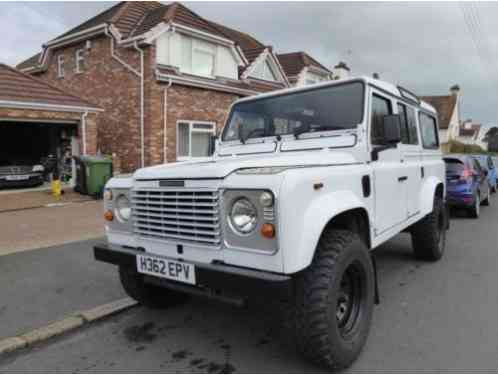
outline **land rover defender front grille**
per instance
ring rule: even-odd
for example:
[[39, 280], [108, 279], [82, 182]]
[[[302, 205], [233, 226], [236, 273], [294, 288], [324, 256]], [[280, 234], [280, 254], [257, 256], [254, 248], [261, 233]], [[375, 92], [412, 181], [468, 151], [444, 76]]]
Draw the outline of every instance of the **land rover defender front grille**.
[[218, 191], [214, 190], [182, 189], [140, 189], [132, 191], [132, 212], [134, 231], [139, 236], [166, 240], [180, 243], [185, 242], [190, 242], [205, 245], [220, 246], [219, 197]]

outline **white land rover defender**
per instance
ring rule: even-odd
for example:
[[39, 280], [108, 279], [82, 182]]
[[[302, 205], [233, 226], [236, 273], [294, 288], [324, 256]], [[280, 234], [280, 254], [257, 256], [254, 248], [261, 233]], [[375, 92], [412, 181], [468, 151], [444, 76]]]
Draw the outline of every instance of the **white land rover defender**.
[[437, 115], [432, 107], [407, 90], [382, 81], [362, 77], [283, 90], [239, 100], [234, 103], [220, 137], [213, 144], [213, 157], [140, 169], [130, 177], [111, 179], [106, 186], [105, 197], [107, 243], [94, 247], [96, 260], [118, 265], [120, 278], [126, 292], [145, 306], [166, 307], [183, 301], [188, 294], [203, 295], [238, 304], [255, 295], [268, 295], [288, 301], [292, 311], [286, 325], [292, 328], [298, 349], [308, 358], [331, 369], [347, 368], [359, 354], [367, 338], [377, 291], [376, 265], [370, 251], [402, 231], [411, 233], [414, 255], [434, 262], [442, 257], [448, 225], [445, 194], [445, 169], [439, 149]]

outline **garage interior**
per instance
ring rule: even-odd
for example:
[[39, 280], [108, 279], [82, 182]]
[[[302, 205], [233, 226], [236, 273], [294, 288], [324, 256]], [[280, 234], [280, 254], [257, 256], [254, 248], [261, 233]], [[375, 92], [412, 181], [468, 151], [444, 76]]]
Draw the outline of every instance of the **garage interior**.
[[72, 157], [79, 155], [79, 147], [77, 130], [78, 128], [77, 123], [17, 120], [8, 120], [2, 119], [0, 122], [0, 166], [13, 165], [43, 165], [45, 168], [45, 181], [50, 181], [50, 174], [55, 172], [56, 170], [60, 171], [60, 178], [63, 183], [72, 184], [75, 167]]

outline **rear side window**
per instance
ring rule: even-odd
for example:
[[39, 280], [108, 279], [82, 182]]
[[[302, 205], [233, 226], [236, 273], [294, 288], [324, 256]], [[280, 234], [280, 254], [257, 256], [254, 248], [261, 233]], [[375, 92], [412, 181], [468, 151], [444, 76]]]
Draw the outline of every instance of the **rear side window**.
[[454, 173], [461, 173], [465, 169], [465, 165], [461, 160], [457, 159], [444, 159], [446, 166], [446, 168], [447, 172]]
[[372, 98], [371, 124], [371, 138], [372, 144], [383, 144], [384, 137], [383, 124], [383, 118], [387, 115], [392, 114], [392, 109], [390, 100], [377, 95], [373, 95]]
[[429, 149], [437, 149], [439, 146], [438, 135], [438, 131], [436, 122], [435, 118], [431, 116], [421, 112], [419, 115], [421, 133], [422, 137], [422, 143], [424, 148]]
[[400, 115], [401, 119], [401, 138], [403, 144], [410, 144], [414, 145], [418, 144], [418, 138], [416, 120], [415, 112], [413, 108], [409, 107], [404, 104], [398, 103], [398, 111]]

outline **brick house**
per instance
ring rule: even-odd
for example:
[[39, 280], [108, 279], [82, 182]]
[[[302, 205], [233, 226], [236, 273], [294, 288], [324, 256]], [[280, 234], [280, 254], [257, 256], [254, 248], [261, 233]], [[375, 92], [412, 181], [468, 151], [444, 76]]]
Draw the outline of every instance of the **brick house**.
[[[45, 44], [40, 53], [19, 64], [18, 68], [94, 103], [105, 110], [96, 117], [98, 135], [92, 147], [104, 153], [117, 155], [117, 170], [132, 171], [138, 167], [204, 156], [208, 153], [209, 137], [222, 127], [231, 103], [238, 98], [292, 86], [280, 58], [275, 54], [272, 47], [264, 44], [247, 34], [204, 19], [180, 3], [162, 4], [158, 2], [121, 2]], [[307, 66], [308, 71], [322, 73], [329, 78], [330, 71], [308, 56], [312, 64]]]

